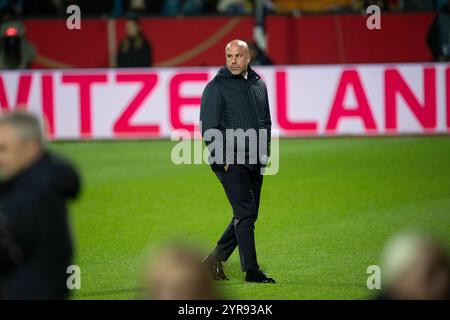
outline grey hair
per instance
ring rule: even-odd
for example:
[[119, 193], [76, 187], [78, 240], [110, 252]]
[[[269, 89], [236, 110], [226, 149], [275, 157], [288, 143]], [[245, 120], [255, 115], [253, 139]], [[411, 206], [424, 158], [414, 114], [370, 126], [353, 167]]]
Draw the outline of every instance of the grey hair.
[[0, 125], [9, 125], [13, 128], [17, 135], [20, 140], [28, 141], [29, 140], [37, 140], [41, 147], [44, 147], [45, 143], [45, 140], [40, 120], [34, 115], [28, 112], [22, 111], [14, 111], [0, 115]]

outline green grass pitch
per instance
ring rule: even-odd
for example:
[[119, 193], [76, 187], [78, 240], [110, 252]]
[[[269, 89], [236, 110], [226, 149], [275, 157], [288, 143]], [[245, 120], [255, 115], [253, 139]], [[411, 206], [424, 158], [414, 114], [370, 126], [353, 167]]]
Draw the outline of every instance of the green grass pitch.
[[[431, 137], [328, 138], [318, 139], [285, 139], [280, 141], [280, 170], [277, 175], [265, 177], [259, 219], [256, 225], [256, 241], [259, 261], [263, 269], [278, 281], [277, 285], [245, 284], [236, 251], [225, 266], [231, 281], [217, 284], [224, 297], [238, 299], [363, 299], [375, 294], [366, 287], [368, 265], [380, 263], [380, 253], [390, 235], [405, 228], [419, 226], [439, 237], [446, 245], [450, 245], [450, 136]], [[71, 205], [71, 220], [77, 247], [76, 263], [81, 267], [81, 289], [74, 292], [73, 299], [134, 299], [139, 297], [136, 290], [139, 286], [143, 262], [152, 250], [172, 239], [185, 240], [197, 245], [206, 253], [211, 249], [231, 218], [231, 210], [220, 184], [207, 165], [174, 165], [170, 159], [171, 150], [175, 143], [170, 141], [118, 141], [114, 142], [59, 142], [51, 144], [51, 149], [73, 160], [82, 172], [84, 188], [81, 198]]]

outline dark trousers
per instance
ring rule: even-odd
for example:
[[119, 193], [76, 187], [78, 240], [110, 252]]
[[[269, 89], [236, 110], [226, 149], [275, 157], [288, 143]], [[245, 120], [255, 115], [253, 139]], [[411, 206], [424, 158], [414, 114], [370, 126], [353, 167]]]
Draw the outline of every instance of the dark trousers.
[[257, 219], [260, 200], [260, 196], [263, 179], [263, 175], [261, 175], [259, 166], [255, 166], [253, 170], [243, 165], [230, 164], [227, 172], [219, 171], [215, 173], [222, 184], [228, 199], [233, 209], [233, 217], [230, 223], [219, 240], [213, 253], [216, 258], [221, 261], [226, 261], [238, 245], [242, 271], [258, 270], [259, 268], [257, 261], [254, 233], [255, 223]]

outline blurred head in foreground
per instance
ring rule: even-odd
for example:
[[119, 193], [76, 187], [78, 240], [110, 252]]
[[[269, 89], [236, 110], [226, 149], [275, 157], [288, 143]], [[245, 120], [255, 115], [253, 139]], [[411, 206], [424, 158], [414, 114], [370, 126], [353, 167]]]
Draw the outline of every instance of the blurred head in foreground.
[[13, 177], [28, 167], [40, 158], [42, 154], [44, 146], [44, 138], [39, 120], [33, 115], [23, 112], [12, 112], [4, 115], [0, 116], [0, 175], [7, 179]]
[[162, 250], [150, 263], [145, 269], [144, 278], [144, 294], [146, 299], [161, 300], [213, 300], [217, 298], [213, 282], [209, 271], [202, 262], [202, 255], [195, 250], [183, 245], [173, 245]]
[[384, 285], [385, 298], [390, 299], [404, 299], [408, 300], [423, 299], [450, 299], [450, 271], [449, 258], [444, 248], [439, 245], [435, 240], [428, 236], [418, 233], [402, 233], [391, 239], [384, 251], [382, 272]]

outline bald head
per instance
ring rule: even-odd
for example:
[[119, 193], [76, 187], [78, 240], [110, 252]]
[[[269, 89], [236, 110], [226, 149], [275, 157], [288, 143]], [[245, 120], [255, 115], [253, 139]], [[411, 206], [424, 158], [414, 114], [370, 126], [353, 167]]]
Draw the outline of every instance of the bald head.
[[238, 39], [236, 39], [231, 41], [227, 44], [225, 48], [226, 62], [227, 69], [234, 75], [243, 75], [247, 73], [248, 64], [250, 63], [250, 53], [249, 48], [246, 42]]
[[226, 46], [225, 51], [227, 51], [231, 49], [232, 48], [236, 48], [236, 47], [246, 51], [249, 52], [249, 48], [247, 43], [244, 41], [237, 39], [230, 41]]

